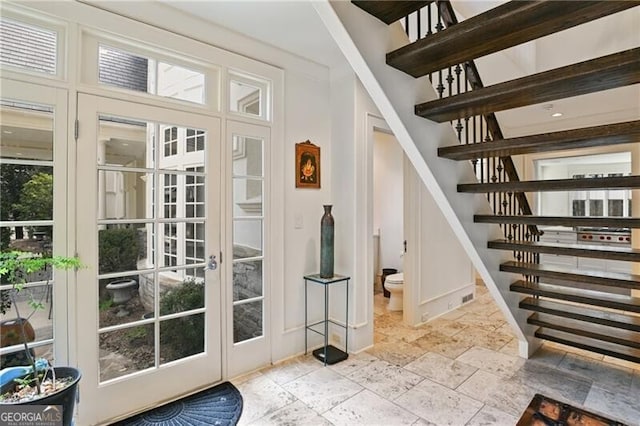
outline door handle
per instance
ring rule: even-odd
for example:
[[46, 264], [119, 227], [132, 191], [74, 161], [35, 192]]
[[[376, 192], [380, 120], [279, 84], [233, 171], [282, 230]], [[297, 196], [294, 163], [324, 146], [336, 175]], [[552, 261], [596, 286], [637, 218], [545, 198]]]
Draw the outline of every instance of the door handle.
[[215, 255], [210, 255], [207, 264], [204, 269], [213, 271], [217, 269], [218, 264]]

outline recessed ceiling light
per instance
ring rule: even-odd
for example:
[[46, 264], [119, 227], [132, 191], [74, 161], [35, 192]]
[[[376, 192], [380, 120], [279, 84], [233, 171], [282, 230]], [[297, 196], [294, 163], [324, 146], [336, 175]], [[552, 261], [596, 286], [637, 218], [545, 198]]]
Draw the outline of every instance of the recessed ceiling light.
[[559, 112], [555, 112], [557, 113], [554, 113], [550, 116], [555, 117], [559, 117], [563, 116], [563, 114]]
[[12, 134], [13, 132], [14, 131], [7, 130], [3, 130], [3, 133], [6, 134]]
[[129, 146], [129, 143], [127, 143], [123, 142], [122, 145], [123, 146]]
[[16, 152], [16, 156], [22, 156], [25, 155], [21, 152]]

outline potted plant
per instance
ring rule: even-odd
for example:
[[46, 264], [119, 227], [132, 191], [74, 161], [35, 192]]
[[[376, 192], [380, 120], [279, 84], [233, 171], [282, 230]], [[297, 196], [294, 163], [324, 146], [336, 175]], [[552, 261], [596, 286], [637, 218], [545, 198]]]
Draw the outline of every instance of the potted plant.
[[[73, 410], [76, 397], [76, 388], [81, 376], [79, 369], [68, 367], [53, 367], [45, 360], [36, 360], [27, 343], [33, 340], [33, 330], [28, 321], [37, 310], [43, 308], [42, 300], [37, 300], [31, 297], [28, 303], [30, 312], [21, 312], [17, 298], [18, 293], [23, 290], [28, 277], [38, 272], [55, 269], [64, 270], [75, 269], [81, 267], [80, 260], [74, 257], [47, 256], [21, 251], [0, 252], [0, 282], [11, 285], [11, 289], [3, 291], [4, 295], [0, 299], [0, 310], [5, 313], [12, 308], [15, 313], [15, 319], [10, 321], [12, 332], [19, 337], [15, 344], [23, 343], [24, 349], [25, 365], [0, 369], [0, 383], [3, 387], [0, 397], [0, 404], [39, 405], [62, 405], [63, 425], [70, 425], [73, 417]], [[46, 274], [46, 285], [49, 285], [50, 274]], [[10, 327], [6, 325], [3, 333]]]

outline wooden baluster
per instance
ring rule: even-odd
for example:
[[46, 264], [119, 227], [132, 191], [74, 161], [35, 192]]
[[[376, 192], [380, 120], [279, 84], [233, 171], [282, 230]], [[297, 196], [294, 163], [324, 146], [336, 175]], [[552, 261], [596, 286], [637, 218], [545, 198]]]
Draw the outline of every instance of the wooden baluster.
[[421, 10], [419, 10], [415, 13], [417, 13], [416, 17], [417, 35], [416, 40], [418, 40], [422, 38], [421, 33]]

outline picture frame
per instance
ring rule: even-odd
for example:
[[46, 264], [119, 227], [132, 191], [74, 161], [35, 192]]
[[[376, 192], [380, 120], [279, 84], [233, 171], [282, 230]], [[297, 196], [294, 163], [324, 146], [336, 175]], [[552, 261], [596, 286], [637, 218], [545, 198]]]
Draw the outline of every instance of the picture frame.
[[321, 160], [320, 147], [307, 140], [306, 141], [295, 144], [295, 174], [296, 188], [306, 188], [319, 189], [321, 186]]

